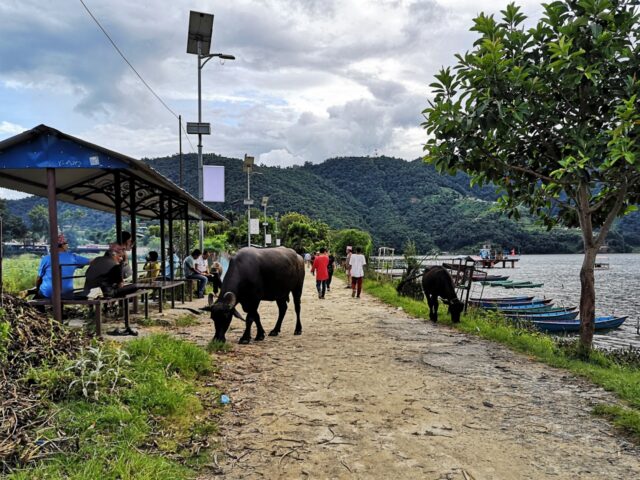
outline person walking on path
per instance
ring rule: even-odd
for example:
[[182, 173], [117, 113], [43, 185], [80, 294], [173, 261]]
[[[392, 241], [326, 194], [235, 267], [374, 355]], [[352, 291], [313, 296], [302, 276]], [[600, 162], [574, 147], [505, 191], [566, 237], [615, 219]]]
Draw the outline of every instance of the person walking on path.
[[344, 267], [345, 265], [345, 270], [347, 277], [347, 284], [344, 288], [351, 288], [351, 270], [350, 261], [352, 254], [352, 247], [347, 245], [346, 250], [346, 257]]
[[322, 247], [319, 251], [319, 254], [315, 256], [311, 269], [311, 273], [316, 275], [316, 286], [318, 293], [318, 298], [324, 299], [327, 286], [327, 281], [329, 277], [328, 267], [329, 263], [329, 258], [326, 253], [326, 248]]
[[364, 265], [366, 265], [366, 260], [362, 252], [361, 247], [356, 247], [355, 253], [350, 256], [349, 262], [351, 279], [352, 297], [360, 298], [364, 273]]
[[329, 259], [328, 266], [328, 278], [326, 282], [326, 287], [327, 291], [330, 291], [330, 287], [334, 271], [335, 263], [335, 258], [333, 254], [332, 255], [330, 251], [327, 251], [328, 259]]

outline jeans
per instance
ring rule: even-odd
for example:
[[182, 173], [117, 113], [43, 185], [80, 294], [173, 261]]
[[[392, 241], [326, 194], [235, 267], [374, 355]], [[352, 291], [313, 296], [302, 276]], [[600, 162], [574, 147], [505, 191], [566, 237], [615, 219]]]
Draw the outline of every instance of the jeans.
[[324, 298], [326, 290], [326, 280], [317, 280], [316, 283], [316, 287], [320, 298]]
[[351, 279], [351, 283], [352, 289], [354, 293], [357, 293], [356, 297], [360, 297], [362, 289], [362, 287], [363, 277], [352, 277]]
[[197, 280], [198, 284], [198, 295], [199, 299], [204, 297], [204, 293], [205, 287], [208, 281], [206, 276], [199, 274], [191, 274], [185, 278], [190, 279]]

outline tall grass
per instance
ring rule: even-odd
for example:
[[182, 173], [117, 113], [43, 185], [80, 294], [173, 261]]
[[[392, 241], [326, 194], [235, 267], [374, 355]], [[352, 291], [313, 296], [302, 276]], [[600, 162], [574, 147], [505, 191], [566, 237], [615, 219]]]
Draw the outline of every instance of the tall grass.
[[123, 367], [121, 374], [126, 380], [126, 385], [96, 399], [72, 393], [60, 385], [69, 381], [68, 368], [64, 364], [30, 372], [29, 379], [34, 388], [51, 389], [57, 421], [51, 431], [42, 432], [42, 438], [52, 438], [62, 433], [75, 441], [77, 450], [61, 453], [7, 476], [13, 480], [25, 480], [34, 478], [91, 480], [128, 479], [168, 480], [194, 478], [197, 473], [187, 465], [196, 465], [206, 461], [206, 452], [194, 447], [208, 443], [207, 437], [218, 428], [212, 419], [216, 411], [215, 403], [218, 393], [202, 376], [213, 371], [212, 359], [207, 352], [192, 344], [166, 335], [154, 335], [132, 341], [122, 346], [110, 343], [104, 345], [105, 354], [113, 356], [120, 347], [126, 351], [129, 360]]
[[39, 266], [41, 257], [33, 254], [25, 254], [14, 257], [8, 257], [3, 259], [3, 287], [5, 292], [14, 294], [27, 289], [34, 287], [36, 283], [37, 274], [37, 270]]

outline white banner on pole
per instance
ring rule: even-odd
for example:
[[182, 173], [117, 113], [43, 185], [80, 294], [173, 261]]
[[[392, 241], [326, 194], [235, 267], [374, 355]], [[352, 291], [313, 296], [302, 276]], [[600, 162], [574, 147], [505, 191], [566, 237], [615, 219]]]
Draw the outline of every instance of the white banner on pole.
[[225, 202], [225, 178], [224, 166], [217, 166], [205, 165], [203, 168], [203, 200], [209, 202]]
[[259, 219], [255, 218], [256, 219], [252, 218], [251, 220], [250, 218], [250, 226], [249, 226], [251, 235], [258, 235], [260, 232], [260, 224]]
[[271, 234], [266, 234], [265, 238], [265, 242], [267, 245], [271, 245], [272, 241]]
[[281, 239], [277, 238], [276, 241], [276, 246], [281, 246]]

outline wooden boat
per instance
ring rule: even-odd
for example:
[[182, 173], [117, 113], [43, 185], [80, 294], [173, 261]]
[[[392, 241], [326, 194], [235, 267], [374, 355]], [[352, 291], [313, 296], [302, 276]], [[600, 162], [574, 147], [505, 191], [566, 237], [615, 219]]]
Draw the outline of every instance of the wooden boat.
[[543, 286], [545, 284], [541, 283], [534, 283], [528, 282], [526, 283], [521, 283], [523, 284], [518, 283], [503, 285], [503, 287], [508, 289], [515, 288], [538, 288]]
[[487, 309], [490, 310], [496, 310], [506, 314], [530, 314], [554, 312], [569, 312], [573, 311], [577, 309], [575, 306], [571, 307], [558, 307], [547, 305], [538, 305], [531, 307], [525, 306], [521, 306], [509, 307], [505, 308], [499, 307], [495, 309]]
[[495, 297], [475, 298], [471, 298], [470, 301], [493, 302], [497, 302], [497, 303], [501, 302], [505, 303], [508, 302], [527, 301], [535, 299], [533, 296], [513, 296], [511, 297]]
[[469, 301], [469, 305], [481, 308], [489, 307], [494, 306], [498, 306], [507, 308], [513, 306], [525, 305], [531, 307], [535, 306], [551, 304], [554, 299], [532, 299], [534, 300], [522, 301], [517, 301], [517, 300], [501, 302], [495, 301]]
[[[536, 328], [545, 332], [575, 332], [580, 330], [580, 319], [576, 320], [566, 321], [556, 321], [548, 320], [532, 321]], [[595, 330], [606, 330], [618, 328], [623, 324], [628, 317], [603, 316], [595, 318]]]
[[529, 313], [524, 314], [522, 313], [504, 313], [505, 316], [511, 319], [516, 320], [534, 321], [551, 320], [555, 321], [562, 320], [573, 320], [578, 316], [579, 312], [575, 311], [566, 311], [564, 312], [551, 312]]
[[503, 281], [508, 280], [509, 276], [507, 275], [496, 275], [478, 274], [474, 274], [472, 278], [472, 281], [479, 282], [490, 282]]

